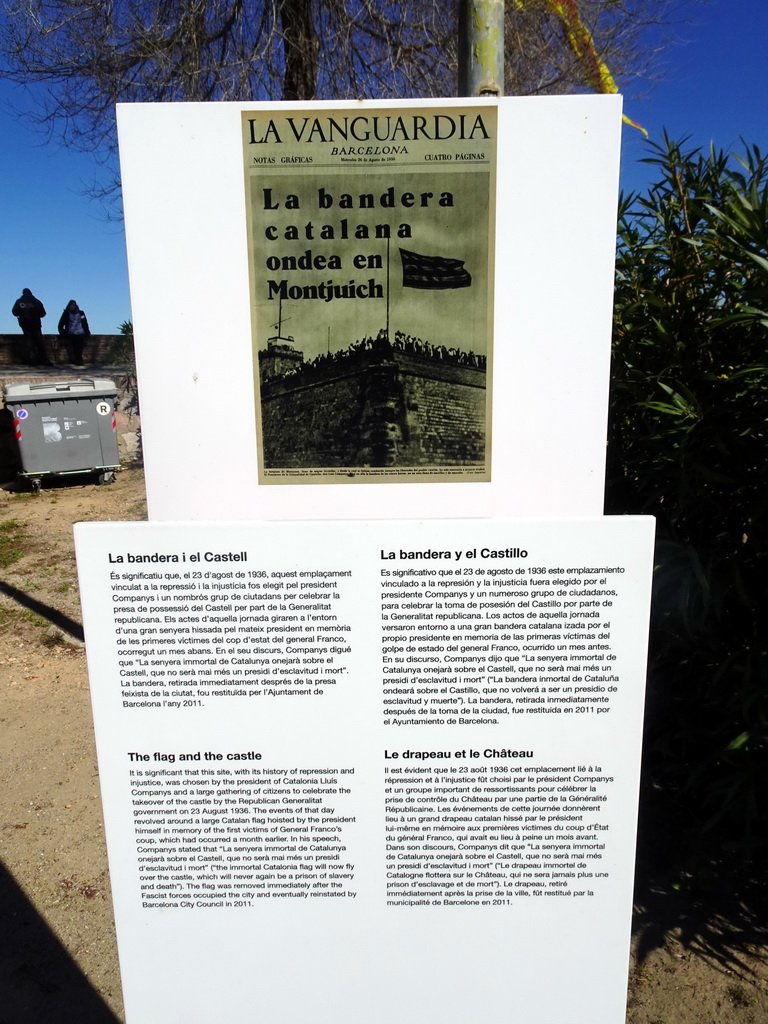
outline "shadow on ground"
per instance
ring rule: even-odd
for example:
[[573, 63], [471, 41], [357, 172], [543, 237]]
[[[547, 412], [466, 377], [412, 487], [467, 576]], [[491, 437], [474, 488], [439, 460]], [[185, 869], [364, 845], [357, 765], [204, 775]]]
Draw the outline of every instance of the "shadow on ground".
[[0, 1024], [31, 1024], [38, 1021], [48, 1024], [118, 1024], [118, 1020], [83, 974], [4, 866], [0, 862], [0, 905], [3, 909], [3, 926], [0, 930]]
[[637, 959], [640, 965], [657, 949], [663, 948], [668, 937], [672, 937], [688, 952], [707, 962], [715, 970], [751, 981], [755, 976], [755, 968], [768, 968], [768, 877], [746, 846], [716, 832], [703, 830], [680, 794], [660, 792], [647, 784], [641, 795], [635, 885], [633, 927]]
[[69, 634], [79, 640], [84, 642], [84, 631], [82, 625], [73, 619], [47, 604], [37, 600], [18, 588], [0, 580], [0, 592]]
[[708, 886], [694, 886], [692, 890], [681, 892], [666, 884], [649, 881], [636, 886], [633, 931], [636, 938], [638, 963], [642, 963], [653, 951], [663, 946], [668, 935], [673, 935], [686, 950], [709, 963], [711, 967], [746, 980], [755, 977], [754, 963], [768, 964], [768, 923], [765, 887], [755, 880], [746, 881], [737, 891], [723, 892], [718, 885], [714, 891]]

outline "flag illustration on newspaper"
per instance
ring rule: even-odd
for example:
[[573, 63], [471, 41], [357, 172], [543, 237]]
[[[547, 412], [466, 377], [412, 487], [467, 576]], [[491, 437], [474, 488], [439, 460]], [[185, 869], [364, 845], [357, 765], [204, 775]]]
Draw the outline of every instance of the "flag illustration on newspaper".
[[456, 259], [424, 255], [400, 248], [403, 272], [402, 287], [407, 287], [431, 290], [461, 288], [470, 286], [472, 282], [471, 276], [464, 266], [464, 262]]

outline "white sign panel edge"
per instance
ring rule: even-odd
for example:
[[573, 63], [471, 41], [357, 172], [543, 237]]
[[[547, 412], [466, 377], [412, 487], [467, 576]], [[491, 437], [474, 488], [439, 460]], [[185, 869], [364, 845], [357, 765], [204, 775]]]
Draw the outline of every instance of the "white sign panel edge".
[[[459, 1024], [473, 1013], [500, 1013], [514, 1024], [621, 1024], [624, 1009], [654, 521], [646, 516], [585, 520], [218, 524], [79, 524], [75, 528], [111, 872], [129, 1022], [208, 1021], [216, 1011], [234, 1023], [299, 1024], [310, 1006], [318, 1024], [344, 1019], [421, 1021], [425, 1016]], [[238, 766], [213, 751], [264, 751], [263, 766], [351, 765], [357, 771], [350, 785], [353, 827], [357, 900], [274, 900], [244, 909], [204, 901], [179, 911], [144, 904], [139, 892], [159, 869], [186, 883], [183, 866], [151, 863], [170, 849], [153, 845], [156, 819], [136, 815], [167, 814], [164, 796], [130, 787], [175, 785], [167, 769], [180, 770], [179, 752], [203, 751], [204, 779]], [[587, 683], [577, 708], [612, 707], [606, 714], [558, 715], [530, 713], [534, 680], [520, 674], [512, 696], [523, 711], [506, 725], [452, 724], [391, 729], [378, 724], [382, 596], [390, 578], [412, 583], [429, 567], [428, 587], [438, 587], [440, 571], [462, 571], [453, 586], [485, 567], [468, 589], [524, 578], [513, 600], [493, 598], [485, 618], [502, 609], [571, 631], [582, 601], [600, 607], [611, 637], [600, 650], [609, 650], [616, 666], [618, 688]], [[589, 833], [605, 852], [586, 866], [606, 869], [605, 880], [582, 882], [561, 862], [565, 887], [596, 889], [587, 899], [520, 899], [497, 906], [388, 906], [383, 892], [385, 839], [380, 766], [405, 766], [520, 765], [553, 773], [572, 761], [582, 769], [567, 786], [520, 790], [519, 801], [555, 800], [566, 827], [581, 819], [572, 800], [601, 800], [586, 816], [604, 831]], [[235, 696], [210, 699], [209, 708], [123, 704], [136, 672], [132, 652], [147, 601], [160, 601], [174, 623], [190, 621], [176, 591], [194, 571], [223, 587], [235, 577], [299, 589], [302, 579], [315, 595], [319, 576], [352, 571], [334, 605], [350, 621], [357, 661], [350, 661], [350, 684], [322, 698], [296, 696], [263, 704]], [[556, 647], [535, 631], [528, 634], [530, 663]], [[404, 751], [448, 751], [448, 760], [404, 760]], [[523, 760], [487, 760], [491, 749], [516, 746]], [[409, 550], [443, 551], [442, 557], [411, 561]], [[145, 664], [181, 665], [166, 651], [153, 663], [147, 646]], [[475, 780], [489, 795], [506, 791], [482, 775]], [[482, 816], [489, 842], [501, 826]], [[143, 644], [153, 643], [159, 627], [147, 626]], [[239, 772], [226, 771], [228, 785], [240, 785]], [[412, 799], [437, 801], [437, 776], [428, 796]], [[410, 589], [395, 602], [412, 609]], [[544, 828], [534, 807], [533, 824], [513, 828]], [[173, 806], [190, 800], [166, 791]], [[414, 624], [422, 624], [422, 612], [409, 612]], [[194, 800], [211, 805], [202, 788]], [[539, 851], [532, 832], [526, 849]], [[233, 617], [222, 605], [222, 624]]]
[[[149, 507], [151, 519], [365, 518], [386, 507], [390, 516], [489, 515], [598, 514], [602, 512], [621, 104], [617, 96], [544, 97], [497, 100], [499, 125], [496, 226], [493, 403], [493, 461], [491, 482], [258, 486], [257, 475], [247, 247], [240, 116], [244, 110], [280, 108], [280, 104], [131, 104], [118, 106], [119, 139]], [[467, 105], [465, 100], [359, 102], [361, 111], [384, 106], [413, 110]], [[339, 109], [350, 103], [309, 104], [306, 111]]]

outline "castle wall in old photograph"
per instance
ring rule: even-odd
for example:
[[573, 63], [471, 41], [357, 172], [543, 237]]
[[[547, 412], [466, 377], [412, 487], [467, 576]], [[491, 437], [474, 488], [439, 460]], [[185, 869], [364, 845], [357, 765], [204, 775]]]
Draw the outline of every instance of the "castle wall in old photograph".
[[264, 460], [266, 468], [343, 467], [412, 467], [481, 465], [485, 457], [486, 377], [484, 360], [468, 353], [416, 345], [398, 338], [395, 345], [381, 339], [305, 363], [301, 353], [279, 338], [260, 354], [261, 397]]

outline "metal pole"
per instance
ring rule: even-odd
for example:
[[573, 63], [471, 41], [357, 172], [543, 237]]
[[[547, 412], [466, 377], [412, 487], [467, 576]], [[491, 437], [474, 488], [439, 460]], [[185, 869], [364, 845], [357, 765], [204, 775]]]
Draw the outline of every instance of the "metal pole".
[[504, 88], [504, 0], [459, 0], [459, 74], [458, 91], [461, 96], [502, 96]]
[[387, 240], [387, 261], [386, 284], [386, 339], [389, 343], [390, 325], [390, 238], [388, 235]]

